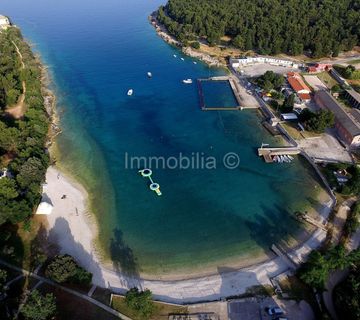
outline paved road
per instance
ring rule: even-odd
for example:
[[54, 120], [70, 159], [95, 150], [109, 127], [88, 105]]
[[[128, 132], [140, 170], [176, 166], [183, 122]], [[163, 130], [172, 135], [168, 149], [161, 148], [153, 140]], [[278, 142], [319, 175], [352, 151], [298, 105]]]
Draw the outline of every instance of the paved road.
[[[348, 269], [344, 270], [338, 270], [331, 274], [326, 285], [326, 290], [323, 294], [323, 299], [324, 303], [332, 318], [332, 319], [336, 320], [340, 319], [337, 316], [333, 302], [332, 295], [333, 297], [333, 291], [337, 284], [338, 284], [346, 278], [349, 273]], [[360, 227], [352, 236], [349, 241], [349, 245], [348, 247], [350, 251], [354, 250], [358, 248], [360, 243]], [[347, 206], [351, 206], [355, 199], [346, 200], [342, 206], [346, 207]]]

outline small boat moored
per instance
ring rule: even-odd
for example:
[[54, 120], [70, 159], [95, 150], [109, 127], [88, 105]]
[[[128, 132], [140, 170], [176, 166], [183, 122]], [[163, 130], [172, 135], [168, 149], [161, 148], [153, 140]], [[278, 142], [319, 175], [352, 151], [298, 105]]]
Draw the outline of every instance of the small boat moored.
[[192, 84], [193, 83], [192, 79], [188, 78], [190, 79], [187, 79], [183, 80], [183, 83], [186, 84]]

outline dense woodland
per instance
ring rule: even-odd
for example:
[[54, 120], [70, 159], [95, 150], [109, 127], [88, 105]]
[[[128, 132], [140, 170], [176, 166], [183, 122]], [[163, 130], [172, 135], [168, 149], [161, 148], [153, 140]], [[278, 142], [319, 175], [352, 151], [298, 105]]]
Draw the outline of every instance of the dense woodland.
[[[0, 179], [0, 226], [6, 222], [15, 223], [26, 220], [31, 214], [40, 201], [41, 193], [41, 184], [44, 180], [45, 173], [49, 163], [49, 157], [44, 148], [49, 128], [49, 120], [44, 105], [44, 101], [41, 91], [41, 71], [40, 66], [33, 55], [29, 46], [23, 41], [19, 30], [14, 27], [0, 33], [0, 171], [7, 170], [7, 176]], [[26, 82], [26, 90], [25, 101], [26, 111], [22, 119], [15, 119], [6, 113], [6, 108], [16, 103], [22, 91], [21, 81]], [[14, 44], [15, 42], [22, 54], [26, 69], [21, 68], [20, 58], [16, 51]]]
[[243, 50], [254, 50], [261, 54], [277, 54], [283, 52], [295, 55], [306, 52], [315, 57], [330, 55], [336, 56], [341, 50], [349, 50], [360, 43], [360, 0], [291, 0], [287, 1], [275, 0], [169, 0], [165, 7], [160, 7], [157, 18], [167, 27], [169, 31], [181, 41], [185, 42], [195, 40], [198, 36], [207, 40], [210, 45], [218, 44], [222, 36], [227, 35], [231, 37], [233, 45]]

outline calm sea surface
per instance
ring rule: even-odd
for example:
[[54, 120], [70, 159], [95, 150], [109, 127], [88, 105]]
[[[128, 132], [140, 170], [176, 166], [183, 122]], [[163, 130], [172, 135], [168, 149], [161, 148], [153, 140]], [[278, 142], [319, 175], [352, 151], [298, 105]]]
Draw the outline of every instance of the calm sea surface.
[[[257, 156], [256, 149], [262, 142], [277, 143], [262, 127], [257, 111], [227, 112], [200, 112], [196, 84], [186, 86], [181, 80], [189, 78], [193, 79], [225, 74], [222, 70], [212, 69], [183, 55], [176, 49], [162, 42], [146, 19], [163, 1], [133, 0], [78, 0], [74, 1], [16, 0], [1, 0], [0, 13], [9, 15], [41, 54], [54, 80], [63, 132], [58, 141], [61, 155], [59, 160], [85, 184], [90, 193], [92, 204], [100, 225], [100, 246], [121, 267], [150, 273], [185, 268], [200, 268], [205, 265], [215, 265], [230, 258], [256, 254], [268, 249], [271, 244], [298, 232], [298, 226], [290, 216], [295, 210], [313, 203], [314, 191], [318, 186], [304, 165], [298, 160], [286, 165], [267, 165]], [[208, 170], [173, 169], [153, 166], [154, 178], [161, 186], [162, 196], [158, 197], [148, 189], [147, 183], [137, 172], [139, 165], [132, 169], [128, 159], [135, 157], [172, 157], [171, 167], [182, 157], [187, 157], [197, 165], [197, 156], [201, 161], [216, 160], [216, 169]], [[221, 160], [229, 151], [240, 155], [240, 166], [234, 170], [227, 170]], [[129, 88], [134, 88], [134, 95], [129, 98], [126, 94]], [[146, 77], [148, 70], [154, 74], [152, 80]], [[225, 94], [223, 103], [230, 101]]]

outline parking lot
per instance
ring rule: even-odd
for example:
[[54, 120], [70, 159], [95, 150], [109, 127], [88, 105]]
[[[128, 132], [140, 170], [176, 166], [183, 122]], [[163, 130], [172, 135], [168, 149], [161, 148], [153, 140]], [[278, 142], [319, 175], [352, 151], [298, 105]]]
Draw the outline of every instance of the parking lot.
[[334, 161], [351, 163], [352, 160], [348, 152], [340, 143], [335, 137], [335, 133], [333, 129], [328, 129], [325, 133], [318, 137], [315, 137], [304, 139], [298, 141], [299, 147], [304, 149], [309, 156], [313, 158], [322, 159], [330, 161]]
[[279, 316], [268, 315], [267, 311], [267, 307], [280, 307], [284, 313], [281, 317], [291, 320], [311, 320], [316, 319], [309, 304], [303, 301], [299, 303], [294, 300], [281, 300], [274, 296], [273, 297], [259, 298], [248, 298], [229, 301], [228, 306], [229, 320], [272, 320]]
[[242, 75], [240, 76], [251, 77], [257, 77], [262, 75], [267, 71], [272, 71], [279, 74], [285, 74], [289, 72], [297, 72], [301, 71], [297, 68], [294, 68], [278, 66], [273, 65], [264, 63], [263, 64], [259, 63], [258, 64], [250, 65], [240, 68], [244, 71], [240, 73]]

